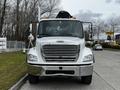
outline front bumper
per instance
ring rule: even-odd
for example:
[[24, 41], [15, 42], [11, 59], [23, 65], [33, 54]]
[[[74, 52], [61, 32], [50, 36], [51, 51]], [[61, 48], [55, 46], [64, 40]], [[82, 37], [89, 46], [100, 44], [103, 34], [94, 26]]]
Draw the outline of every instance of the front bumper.
[[38, 76], [55, 76], [59, 75], [66, 76], [87, 76], [92, 75], [93, 71], [93, 65], [68, 65], [70, 66], [66, 65], [36, 65], [28, 64], [28, 74]]

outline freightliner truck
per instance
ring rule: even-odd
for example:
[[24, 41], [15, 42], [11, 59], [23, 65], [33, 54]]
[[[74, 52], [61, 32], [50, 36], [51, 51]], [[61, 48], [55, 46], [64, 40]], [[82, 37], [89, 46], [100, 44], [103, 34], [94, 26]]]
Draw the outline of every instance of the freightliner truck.
[[77, 77], [80, 81], [81, 82], [85, 84], [90, 84], [92, 80], [93, 68], [94, 60], [94, 56], [91, 50], [85, 46], [85, 37], [83, 27], [83, 22], [80, 21], [76, 19], [70, 18], [60, 18], [50, 19], [46, 18], [48, 19], [41, 19], [38, 26], [37, 30], [36, 41], [35, 47], [29, 49], [29, 50], [27, 53], [28, 74], [28, 79], [31, 84], [36, 83], [38, 82], [39, 78], [39, 77], [52, 76], [68, 76]]

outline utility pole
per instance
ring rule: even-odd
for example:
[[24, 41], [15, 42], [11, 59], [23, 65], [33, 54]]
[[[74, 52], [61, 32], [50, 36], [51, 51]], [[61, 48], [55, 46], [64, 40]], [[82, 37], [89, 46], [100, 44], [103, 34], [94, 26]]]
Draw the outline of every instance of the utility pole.
[[115, 28], [113, 24], [112, 28], [113, 26], [113, 41], [115, 41], [115, 35], [114, 37]]
[[97, 32], [97, 38], [99, 43], [100, 37], [99, 39], [100, 34], [100, 30], [99, 32], [100, 28], [98, 25]]

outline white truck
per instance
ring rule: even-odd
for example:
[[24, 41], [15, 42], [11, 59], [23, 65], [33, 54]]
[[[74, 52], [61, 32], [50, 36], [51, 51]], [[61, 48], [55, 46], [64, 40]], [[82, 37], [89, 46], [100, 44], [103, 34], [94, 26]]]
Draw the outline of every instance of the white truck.
[[68, 18], [56, 18], [54, 19], [44, 19], [40, 20], [37, 31], [35, 47], [31, 48], [27, 53], [28, 74], [28, 79], [30, 83], [37, 83], [39, 79], [39, 77], [46, 76], [70, 76], [77, 77], [80, 81], [81, 82], [85, 84], [90, 84], [92, 80], [93, 68], [94, 60], [94, 56], [90, 48], [85, 47], [85, 39], [83, 27], [83, 23], [81, 21], [74, 19]]

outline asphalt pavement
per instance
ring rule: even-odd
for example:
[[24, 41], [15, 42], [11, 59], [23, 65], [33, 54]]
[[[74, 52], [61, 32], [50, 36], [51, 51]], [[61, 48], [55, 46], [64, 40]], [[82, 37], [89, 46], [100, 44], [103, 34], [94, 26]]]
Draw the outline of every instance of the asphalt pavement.
[[95, 63], [94, 67], [93, 80], [91, 84], [89, 85], [85, 85], [81, 83], [78, 83], [76, 79], [74, 78], [69, 77], [69, 78], [67, 77], [58, 78], [60, 77], [45, 78], [42, 78], [38, 84], [31, 85], [27, 80], [26, 83], [22, 86], [20, 90], [120, 90], [120, 51], [112, 51], [104, 50], [102, 51], [94, 51], [96, 63]]

